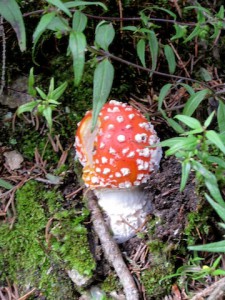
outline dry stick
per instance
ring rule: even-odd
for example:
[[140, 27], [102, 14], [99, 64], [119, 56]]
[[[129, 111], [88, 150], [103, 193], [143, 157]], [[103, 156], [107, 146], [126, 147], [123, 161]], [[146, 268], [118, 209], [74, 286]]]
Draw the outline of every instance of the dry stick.
[[119, 248], [117, 244], [110, 234], [108, 229], [104, 221], [99, 207], [92, 191], [88, 191], [86, 195], [88, 200], [88, 207], [91, 212], [94, 229], [97, 234], [99, 238], [104, 252], [107, 259], [114, 268], [118, 276], [123, 287], [126, 298], [126, 300], [139, 300], [139, 294], [136, 286], [132, 276], [127, 267], [124, 261]]
[[[223, 291], [224, 293], [225, 279], [225, 278], [222, 278], [214, 283], [210, 286], [196, 294], [195, 296], [190, 299], [193, 300], [199, 300], [210, 295], [209, 300], [213, 300], [218, 299], [217, 295], [221, 293], [218, 292]], [[211, 298], [211, 295], [213, 295], [213, 298]]]

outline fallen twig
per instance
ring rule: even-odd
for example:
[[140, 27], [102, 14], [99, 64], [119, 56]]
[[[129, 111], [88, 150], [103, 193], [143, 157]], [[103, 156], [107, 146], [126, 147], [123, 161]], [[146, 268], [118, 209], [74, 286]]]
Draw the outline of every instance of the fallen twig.
[[110, 234], [108, 229], [104, 221], [102, 216], [101, 211], [94, 196], [92, 191], [88, 191], [86, 194], [88, 201], [88, 206], [91, 212], [92, 220], [95, 231], [99, 238], [104, 252], [107, 259], [114, 268], [119, 278], [124, 290], [125, 295], [127, 300], [139, 300], [139, 294], [136, 286], [132, 276], [127, 267], [124, 261], [121, 253], [119, 248], [117, 244]]
[[204, 296], [205, 297], [209, 296], [208, 299], [209, 300], [213, 300], [220, 299], [221, 295], [221, 292], [224, 296], [225, 288], [225, 278], [222, 278], [214, 283], [210, 286], [199, 292], [193, 297], [189, 300], [202, 300]]

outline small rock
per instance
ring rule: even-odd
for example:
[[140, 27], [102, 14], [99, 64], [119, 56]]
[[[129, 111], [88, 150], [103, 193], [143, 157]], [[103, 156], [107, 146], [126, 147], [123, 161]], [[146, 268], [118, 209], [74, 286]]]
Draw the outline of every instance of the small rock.
[[9, 167], [12, 170], [19, 169], [21, 167], [21, 163], [24, 161], [23, 157], [18, 151], [14, 150], [13, 151], [5, 152], [4, 155], [6, 159], [6, 163]]
[[91, 283], [92, 279], [91, 277], [83, 275], [80, 274], [77, 270], [73, 269], [72, 270], [68, 270], [67, 272], [72, 281], [79, 287], [85, 287]]

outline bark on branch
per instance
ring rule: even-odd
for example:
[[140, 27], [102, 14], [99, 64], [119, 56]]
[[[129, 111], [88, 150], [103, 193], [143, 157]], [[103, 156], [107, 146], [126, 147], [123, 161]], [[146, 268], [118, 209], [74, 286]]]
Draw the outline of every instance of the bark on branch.
[[91, 212], [92, 220], [94, 229], [99, 238], [106, 258], [109, 262], [114, 268], [118, 276], [123, 287], [126, 298], [126, 300], [139, 300], [139, 294], [133, 278], [126, 265], [124, 261], [120, 250], [117, 244], [110, 234], [107, 226], [104, 221], [101, 211], [98, 205], [94, 195], [92, 191], [87, 191], [88, 207]]

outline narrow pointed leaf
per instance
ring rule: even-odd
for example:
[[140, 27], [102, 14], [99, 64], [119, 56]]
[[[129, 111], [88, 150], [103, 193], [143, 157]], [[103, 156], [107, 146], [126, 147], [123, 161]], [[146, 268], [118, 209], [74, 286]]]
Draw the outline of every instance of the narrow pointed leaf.
[[82, 78], [84, 68], [85, 60], [86, 39], [85, 35], [81, 32], [75, 32], [73, 30], [70, 34], [69, 41], [69, 47], [72, 54], [73, 60], [74, 80], [75, 87], [76, 86], [78, 86]]
[[216, 212], [225, 223], [225, 207], [223, 206], [222, 206], [216, 202], [207, 194], [205, 194], [205, 196], [207, 200]]
[[66, 7], [62, 1], [58, 0], [47, 0], [47, 2], [57, 7], [58, 8], [70, 17], [72, 17], [72, 15], [68, 8]]
[[93, 102], [93, 109], [92, 124], [92, 128], [93, 130], [95, 126], [97, 121], [98, 115], [102, 107], [106, 101], [110, 93], [113, 81], [114, 75], [114, 67], [107, 58], [100, 62], [95, 70], [94, 75], [94, 81]]
[[35, 70], [32, 67], [30, 70], [28, 81], [28, 91], [29, 95], [33, 96], [34, 98], [36, 95], [36, 89], [34, 87], [35, 80], [33, 71]]
[[137, 44], [137, 54], [143, 66], [146, 67], [145, 58], [145, 50], [146, 44], [144, 39], [140, 39]]
[[202, 127], [200, 122], [196, 119], [195, 118], [184, 115], [176, 115], [174, 118], [178, 119], [180, 121], [190, 128], [195, 129], [201, 129], [200, 133], [202, 131]]
[[215, 111], [213, 111], [208, 117], [204, 123], [204, 127], [206, 128], [210, 125], [215, 114]]
[[225, 104], [220, 99], [217, 113], [217, 117], [219, 130], [221, 134], [225, 133]]
[[165, 56], [168, 63], [169, 71], [170, 74], [173, 74], [175, 72], [176, 66], [176, 61], [174, 52], [171, 46], [167, 45], [165, 45], [164, 50]]
[[38, 87], [36, 87], [36, 89], [38, 93], [41, 97], [43, 100], [47, 99], [47, 95]]
[[205, 99], [208, 94], [209, 96], [209, 90], [207, 89], [205, 89], [198, 92], [197, 92], [189, 98], [185, 105], [185, 106], [183, 110], [183, 114], [189, 116], [191, 116], [195, 111], [203, 100]]
[[11, 24], [16, 34], [19, 45], [21, 51], [25, 51], [26, 49], [26, 35], [24, 23], [22, 14], [21, 13], [20, 9], [16, 1], [14, 0], [1, 0], [0, 3], [0, 15]]
[[169, 84], [169, 83], [165, 85], [161, 88], [158, 99], [158, 110], [161, 109], [163, 102], [169, 91], [172, 86], [172, 84]]
[[55, 16], [56, 13], [55, 12], [51, 12], [42, 16], [33, 34], [33, 49], [35, 49], [35, 47], [39, 39], [48, 26]]
[[219, 135], [220, 134], [218, 134], [214, 131], [212, 130], [210, 130], [206, 132], [206, 136], [208, 140], [212, 143], [218, 148], [225, 154], [225, 146]]
[[[63, 4], [68, 8], [72, 8], [82, 6], [88, 6], [92, 5], [101, 6], [106, 12], [107, 10], [107, 8], [105, 4], [101, 2], [97, 2], [93, 1], [95, 2], [85, 1], [70, 1]], [[53, 1], [55, 0], [51, 0]]]
[[158, 42], [155, 32], [151, 30], [148, 35], [149, 42], [149, 46], [151, 55], [151, 60], [152, 64], [151, 69], [154, 71], [155, 70], [157, 65], [158, 51]]
[[36, 101], [32, 101], [27, 103], [26, 103], [18, 107], [17, 111], [16, 112], [18, 116], [22, 114], [23, 113], [27, 112], [31, 112], [38, 104], [38, 102]]
[[50, 108], [49, 106], [45, 108], [42, 113], [46, 120], [50, 131], [51, 131], [52, 127], [52, 111], [51, 106]]
[[183, 161], [182, 164], [182, 174], [181, 178], [180, 191], [183, 191], [186, 185], [187, 181], [188, 180], [191, 168], [191, 165], [189, 161]]
[[205, 244], [206, 245], [190, 246], [188, 248], [189, 250], [198, 251], [215, 252], [219, 252], [224, 253], [225, 251], [225, 240], [221, 241], [213, 243]]
[[[50, 94], [49, 97], [55, 100], [58, 100], [64, 92], [67, 87], [67, 82], [65, 82], [62, 84], [57, 88], [51, 92], [51, 96]], [[55, 104], [59, 104], [57, 103], [55, 102]]]
[[14, 186], [7, 181], [5, 181], [5, 180], [0, 178], [0, 187], [2, 187], [9, 190], [13, 188]]

